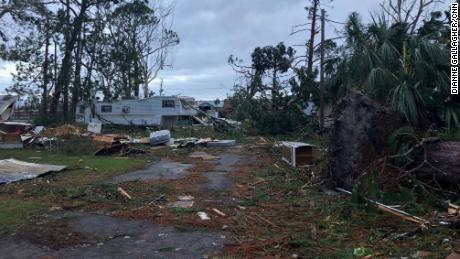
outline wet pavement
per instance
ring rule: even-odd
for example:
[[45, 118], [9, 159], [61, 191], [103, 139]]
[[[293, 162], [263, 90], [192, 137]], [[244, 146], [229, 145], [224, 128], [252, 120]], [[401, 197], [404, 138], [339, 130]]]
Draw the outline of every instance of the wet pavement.
[[[45, 215], [47, 217], [57, 217], [58, 222], [67, 221], [70, 229], [68, 235], [76, 234], [78, 236], [84, 237], [81, 242], [55, 249], [48, 248], [45, 243], [41, 243], [26, 236], [16, 235], [0, 237], [0, 258], [46, 258], [50, 257], [65, 258], [203, 258], [203, 255], [208, 255], [212, 258], [213, 253], [222, 250], [227, 239], [224, 234], [217, 231], [187, 231], [179, 230], [173, 227], [157, 225], [151, 222], [113, 217], [108, 215], [100, 215], [81, 212], [62, 212]], [[216, 198], [223, 202], [232, 202], [226, 191], [233, 190], [233, 183], [228, 177], [234, 170], [234, 165], [242, 160], [241, 156], [229, 152], [220, 154], [208, 162], [216, 165], [214, 170], [203, 174], [210, 180], [200, 187], [205, 191], [211, 191], [210, 198]], [[151, 164], [145, 169], [124, 174], [111, 178], [106, 182], [114, 184], [132, 181], [147, 181], [161, 179], [177, 179], [187, 176], [188, 170], [194, 165], [181, 163], [164, 159]], [[38, 234], [38, 241], [42, 236]]]
[[203, 258], [203, 255], [212, 255], [214, 251], [221, 250], [227, 238], [221, 233], [196, 231], [180, 231], [172, 227], [156, 225], [147, 221], [123, 219], [104, 215], [99, 215], [84, 213], [73, 212], [63, 215], [70, 223], [71, 228], [84, 236], [90, 237], [91, 241], [74, 246], [54, 250], [15, 236], [11, 236], [0, 239], [0, 258], [43, 258], [47, 257], [70, 258]]
[[161, 160], [153, 163], [146, 168], [141, 170], [132, 172], [117, 176], [106, 182], [109, 183], [114, 184], [132, 181], [145, 181], [163, 179], [176, 179], [187, 176], [187, 170], [193, 166], [190, 164], [185, 164], [165, 159]]
[[234, 166], [237, 162], [241, 160], [241, 157], [235, 154], [225, 153], [219, 156], [219, 160], [216, 161], [216, 167], [215, 171], [205, 173], [205, 175], [208, 179], [210, 181], [202, 185], [203, 189], [211, 191], [226, 191], [233, 190], [233, 185], [232, 181], [227, 176], [234, 171]]

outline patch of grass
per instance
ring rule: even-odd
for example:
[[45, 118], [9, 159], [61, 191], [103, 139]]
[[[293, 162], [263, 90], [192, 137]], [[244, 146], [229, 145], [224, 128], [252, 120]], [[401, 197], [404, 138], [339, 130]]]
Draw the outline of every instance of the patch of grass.
[[174, 190], [173, 186], [168, 185], [163, 183], [154, 183], [151, 187], [152, 192], [155, 193], [163, 193], [161, 194], [169, 193], [173, 191], [175, 191]]
[[43, 177], [43, 178], [58, 182], [60, 187], [74, 187], [78, 185], [93, 183], [99, 181], [104, 180], [119, 173], [142, 168], [149, 156], [129, 157], [96, 157], [92, 155], [83, 155], [79, 156], [69, 155], [42, 150], [26, 149], [20, 150], [0, 150], [0, 159], [14, 158], [19, 160], [36, 163], [43, 163], [57, 165], [63, 165], [67, 166], [66, 170], [56, 173], [49, 174]]
[[256, 206], [257, 205], [256, 201], [252, 200], [242, 200], [237, 202], [238, 204], [238, 205], [246, 207], [252, 206]]
[[36, 213], [40, 211], [43, 207], [42, 203], [38, 201], [11, 200], [0, 201], [0, 231], [6, 231], [10, 230], [14, 228], [25, 221], [31, 216]]
[[55, 152], [61, 154], [72, 155], [89, 154], [93, 154], [104, 145], [100, 143], [96, 143], [90, 139], [86, 137], [76, 136], [77, 135], [72, 135], [65, 138], [60, 139], [56, 142]]
[[17, 150], [0, 150], [0, 159], [14, 158], [19, 160], [43, 164], [66, 165], [66, 169], [60, 172], [51, 173], [34, 179], [17, 182], [6, 185], [0, 185], [0, 218], [0, 229], [14, 230], [16, 226], [16, 222], [20, 223], [26, 218], [39, 212], [41, 207], [62, 206], [84, 206], [95, 203], [112, 203], [115, 196], [115, 186], [104, 184], [106, 180], [121, 173], [142, 168], [150, 157], [148, 155], [125, 158], [115, 157], [96, 157], [91, 154], [86, 154], [80, 156], [34, 149], [21, 149]]

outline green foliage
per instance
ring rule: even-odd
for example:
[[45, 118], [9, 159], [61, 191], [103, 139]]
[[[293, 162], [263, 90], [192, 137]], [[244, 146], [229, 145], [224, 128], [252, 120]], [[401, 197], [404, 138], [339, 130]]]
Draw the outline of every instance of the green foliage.
[[[286, 47], [282, 42], [274, 46], [257, 47], [252, 54], [252, 63], [250, 67], [243, 67], [239, 65], [240, 60], [230, 55], [229, 63], [243, 75], [248, 77], [248, 83], [246, 87], [237, 85], [234, 89], [234, 94], [231, 100], [235, 119], [242, 122], [245, 127], [250, 133], [254, 133], [266, 135], [272, 135], [295, 131], [298, 128], [307, 123], [303, 110], [313, 94], [316, 100], [319, 92], [311, 86], [316, 86], [312, 75], [307, 76], [305, 68], [297, 69], [292, 68], [293, 59], [295, 52], [291, 47]], [[299, 80], [293, 79], [282, 81], [280, 78], [289, 76], [293, 71], [299, 76]]]
[[445, 129], [447, 130], [443, 130], [438, 134], [443, 140], [452, 141], [460, 141], [460, 129], [450, 130]]
[[[302, 111], [299, 110], [295, 107], [290, 107], [274, 109], [272, 108], [270, 100], [263, 98], [258, 99], [241, 99], [237, 100], [233, 99], [234, 102], [237, 102], [235, 113], [235, 119], [243, 122], [245, 127], [251, 132], [264, 135], [275, 135], [294, 131], [308, 122]], [[280, 101], [284, 103], [287, 99], [287, 96]]]
[[[14, 18], [0, 25], [0, 58], [16, 62], [16, 72], [12, 74], [14, 83], [6, 90], [20, 95], [41, 96], [41, 112], [46, 115], [48, 108], [55, 116], [60, 109], [64, 114], [55, 119], [69, 119], [79, 101], [87, 101], [93, 99], [97, 91], [103, 92], [105, 99], [109, 100], [139, 96], [141, 86], [146, 87], [164, 67], [167, 54], [166, 49], [179, 44], [179, 38], [176, 32], [170, 29], [168, 20], [173, 11], [173, 6], [164, 6], [154, 1], [137, 0], [127, 1], [62, 1], [58, 3], [42, 1], [2, 1], [4, 11], [1, 18], [9, 17]], [[19, 27], [17, 37], [7, 37], [3, 32], [3, 24], [13, 23]], [[62, 109], [58, 108], [61, 104], [62, 95]], [[8, 44], [2, 43], [8, 40]]]
[[62, 154], [71, 155], [77, 156], [83, 154], [94, 154], [100, 147], [94, 143], [91, 139], [84, 137], [74, 135], [70, 135], [65, 138], [58, 139], [54, 151], [58, 152]]
[[389, 139], [389, 143], [390, 151], [394, 154], [400, 154], [408, 150], [413, 144], [417, 142], [417, 137], [415, 131], [412, 127], [408, 126], [407, 126], [400, 128], [394, 132], [392, 134]]
[[412, 33], [408, 25], [404, 23], [389, 24], [383, 17], [376, 19], [370, 24], [366, 25], [361, 22], [359, 15], [355, 13], [350, 16], [346, 26], [345, 38], [347, 43], [342, 47], [343, 53], [336, 58], [329, 60], [326, 66], [326, 71], [331, 80], [327, 80], [328, 93], [332, 93], [330, 100], [336, 100], [345, 94], [347, 89], [354, 88], [359, 89], [381, 103], [390, 105], [401, 112], [406, 118], [409, 123], [415, 126], [429, 126], [427, 122], [439, 121], [438, 126], [451, 128], [459, 128], [459, 102], [450, 95], [449, 82], [449, 28], [447, 20], [448, 16], [443, 16], [441, 12], [434, 12], [430, 20], [424, 21], [416, 33]]
[[60, 125], [62, 125], [62, 114], [59, 113], [54, 116], [48, 116], [40, 115], [32, 121], [34, 125], [39, 125], [47, 127], [56, 127]]

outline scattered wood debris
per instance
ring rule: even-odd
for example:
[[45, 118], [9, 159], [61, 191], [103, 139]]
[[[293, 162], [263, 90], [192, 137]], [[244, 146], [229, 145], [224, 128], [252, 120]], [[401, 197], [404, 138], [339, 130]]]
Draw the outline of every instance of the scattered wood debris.
[[219, 157], [209, 154], [205, 152], [199, 152], [198, 151], [191, 153], [189, 156], [189, 157], [194, 158], [200, 158], [204, 160], [215, 160], [219, 158]]
[[450, 203], [449, 202], [448, 209], [448, 216], [450, 217], [459, 216], [460, 214], [460, 206]]
[[178, 197], [178, 201], [172, 202], [168, 204], [168, 207], [173, 208], [189, 208], [193, 207], [194, 203], [194, 197], [189, 195], [185, 195], [187, 196], [180, 196]]
[[130, 200], [132, 199], [131, 195], [128, 194], [122, 187], [118, 187], [117, 190], [120, 194]]
[[226, 217], [227, 215], [221, 211], [215, 208], [212, 208], [212, 211], [219, 215], [219, 216]]
[[111, 145], [107, 145], [95, 152], [94, 156], [107, 156], [119, 154], [119, 155], [123, 156], [148, 153], [147, 152], [147, 151], [140, 149], [130, 147], [128, 144], [124, 143], [116, 143]]
[[[403, 219], [411, 222], [416, 223], [422, 226], [429, 226], [430, 222], [426, 220], [416, 216], [410, 214], [406, 212], [387, 205], [381, 203], [370, 199], [365, 199], [369, 202], [373, 204], [378, 208], [384, 211], [397, 216]], [[352, 195], [352, 193], [351, 192], [341, 188], [337, 188], [335, 189], [339, 191], [347, 194]]]
[[111, 144], [126, 142], [130, 141], [129, 140], [128, 137], [119, 135], [117, 134], [102, 134], [104, 135], [96, 134], [98, 135], [93, 135], [92, 138], [94, 141], [106, 143]]

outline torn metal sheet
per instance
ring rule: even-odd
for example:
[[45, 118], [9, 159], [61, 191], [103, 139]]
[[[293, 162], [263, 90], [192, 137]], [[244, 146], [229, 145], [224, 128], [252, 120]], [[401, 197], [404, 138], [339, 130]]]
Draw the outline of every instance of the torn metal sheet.
[[31, 131], [36, 135], [41, 134], [43, 131], [44, 133], [45, 127], [43, 126], [37, 126]]
[[236, 142], [235, 140], [214, 140], [212, 141], [207, 143], [207, 147], [228, 147], [233, 146], [237, 143]]
[[39, 164], [26, 162], [14, 159], [6, 159], [4, 160], [0, 160], [0, 183], [9, 183], [28, 179], [32, 179], [49, 172], [54, 172], [61, 171], [66, 168], [66, 166], [43, 164]]

